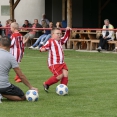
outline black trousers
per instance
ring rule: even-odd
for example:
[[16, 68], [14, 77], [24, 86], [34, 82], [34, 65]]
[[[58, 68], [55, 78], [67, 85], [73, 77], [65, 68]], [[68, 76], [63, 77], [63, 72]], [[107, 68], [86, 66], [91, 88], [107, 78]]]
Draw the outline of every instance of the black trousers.
[[100, 37], [100, 41], [98, 47], [100, 46], [102, 49], [108, 49], [108, 40], [112, 39], [110, 38], [105, 38], [107, 39], [101, 38]]

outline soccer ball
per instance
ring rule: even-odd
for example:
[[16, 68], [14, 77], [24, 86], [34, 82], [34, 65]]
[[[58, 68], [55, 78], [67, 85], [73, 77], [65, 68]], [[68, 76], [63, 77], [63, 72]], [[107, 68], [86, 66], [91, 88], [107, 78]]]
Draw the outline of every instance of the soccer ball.
[[56, 93], [59, 95], [64, 95], [68, 94], [68, 87], [67, 86], [63, 84], [59, 84], [56, 88]]
[[28, 90], [26, 93], [26, 97], [27, 101], [29, 101], [33, 102], [38, 100], [39, 96], [38, 92], [35, 90]]

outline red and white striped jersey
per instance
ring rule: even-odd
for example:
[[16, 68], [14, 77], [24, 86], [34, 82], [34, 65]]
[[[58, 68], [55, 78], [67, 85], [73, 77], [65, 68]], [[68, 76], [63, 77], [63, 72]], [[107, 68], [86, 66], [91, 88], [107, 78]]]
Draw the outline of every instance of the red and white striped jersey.
[[66, 42], [69, 38], [70, 34], [70, 30], [68, 30], [64, 33], [66, 34], [61, 38], [62, 39], [58, 41], [54, 39], [52, 39], [52, 38], [47, 41], [45, 45], [40, 48], [40, 52], [42, 48], [46, 48], [44, 49], [49, 50], [48, 61], [48, 65], [51, 66], [56, 64], [60, 64], [64, 63], [64, 53], [62, 47], [62, 45], [66, 43]]
[[18, 63], [21, 62], [22, 56], [23, 58], [24, 50], [23, 37], [19, 32], [15, 32], [17, 33], [13, 33], [11, 36], [11, 44], [10, 51], [15, 58]]

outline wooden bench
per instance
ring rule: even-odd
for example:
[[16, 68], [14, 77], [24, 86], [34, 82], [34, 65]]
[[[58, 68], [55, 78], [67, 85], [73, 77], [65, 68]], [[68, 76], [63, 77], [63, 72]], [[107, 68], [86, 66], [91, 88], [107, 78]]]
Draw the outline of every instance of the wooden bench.
[[[117, 48], [117, 41], [115, 40], [111, 40], [113, 41], [108, 41], [109, 47], [110, 51], [111, 50], [115, 49], [116, 46]], [[114, 45], [114, 49], [113, 47], [112, 49], [112, 45]]]
[[97, 46], [98, 48], [99, 40], [94, 39], [96, 40], [91, 40], [90, 43], [90, 50], [94, 50], [92, 49], [96, 50]]
[[100, 40], [99, 39], [102, 33], [100, 32], [102, 31], [95, 31], [97, 32], [92, 32], [88, 34], [90, 39], [90, 50], [93, 50], [94, 49], [95, 51], [98, 46]]
[[77, 31], [75, 30], [76, 31], [71, 31], [69, 40], [67, 42], [67, 47], [71, 49], [72, 49], [72, 45], [74, 50], [75, 49], [74, 42], [75, 41], [79, 40], [77, 39], [76, 38]]
[[[71, 31], [71, 35], [69, 41], [70, 48], [72, 48], [73, 45], [73, 49], [89, 49], [89, 43], [90, 41], [88, 37], [87, 33], [75, 31]], [[80, 34], [79, 35], [80, 38], [76, 39], [76, 34]]]
[[90, 39], [90, 50], [96, 49], [99, 42], [99, 39], [97, 39], [97, 33], [95, 32], [91, 32], [93, 33], [89, 33], [88, 35]]
[[[77, 45], [79, 41], [79, 39], [69, 39], [69, 42], [73, 44], [73, 49], [78, 49], [78, 46]], [[71, 48], [72, 48], [72, 47], [71, 46]]]
[[79, 39], [79, 42], [81, 42], [81, 47], [82, 49], [86, 49], [89, 50], [90, 46], [90, 42], [89, 37], [87, 32], [80, 32], [79, 35], [81, 39]]

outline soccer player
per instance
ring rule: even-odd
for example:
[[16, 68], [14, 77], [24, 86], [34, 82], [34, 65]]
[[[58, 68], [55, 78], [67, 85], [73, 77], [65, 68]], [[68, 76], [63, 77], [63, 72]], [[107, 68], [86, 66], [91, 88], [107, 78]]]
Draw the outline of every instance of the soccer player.
[[11, 39], [7, 37], [2, 37], [4, 38], [0, 38], [0, 56], [1, 54], [0, 59], [0, 94], [4, 97], [10, 100], [17, 101], [21, 101], [26, 100], [26, 98], [24, 92], [18, 87], [14, 85], [9, 82], [9, 72], [12, 67], [13, 69], [18, 75], [22, 81], [30, 90], [34, 90], [38, 91], [38, 89], [32, 86], [27, 79], [20, 69], [18, 64], [16, 60], [10, 52], [9, 53], [11, 43]]
[[[24, 47], [23, 40], [23, 36], [18, 32], [19, 26], [16, 22], [13, 22], [11, 25], [11, 30], [13, 33], [11, 36], [11, 46], [10, 51], [13, 55], [18, 63], [20, 63], [24, 53]], [[13, 79], [17, 82], [21, 82], [21, 80], [17, 74], [16, 73], [16, 77]]]
[[48, 79], [48, 80], [43, 83], [44, 89], [47, 93], [50, 85], [51, 86], [53, 84], [59, 82], [57, 81], [62, 81], [59, 83], [67, 85], [68, 83], [68, 70], [67, 66], [64, 61], [64, 55], [62, 47], [62, 45], [66, 43], [66, 42], [69, 38], [70, 34], [70, 28], [68, 27], [67, 26], [66, 31], [64, 37], [60, 37], [62, 36], [62, 31], [58, 28], [53, 28], [51, 31], [51, 38], [47, 41], [45, 45], [40, 48], [40, 51], [43, 52], [49, 50], [48, 65], [50, 70], [53, 74], [53, 76]]

